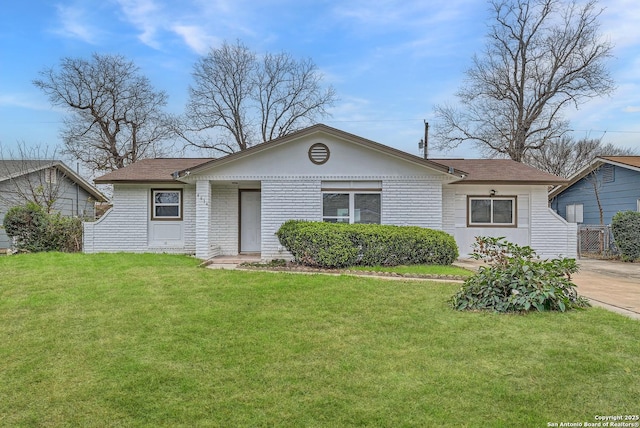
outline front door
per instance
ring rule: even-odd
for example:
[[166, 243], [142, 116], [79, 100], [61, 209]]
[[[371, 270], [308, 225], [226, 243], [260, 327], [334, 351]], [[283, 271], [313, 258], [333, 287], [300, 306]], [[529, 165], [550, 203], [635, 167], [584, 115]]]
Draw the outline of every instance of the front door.
[[255, 253], [261, 251], [261, 191], [240, 191], [240, 252], [245, 253]]

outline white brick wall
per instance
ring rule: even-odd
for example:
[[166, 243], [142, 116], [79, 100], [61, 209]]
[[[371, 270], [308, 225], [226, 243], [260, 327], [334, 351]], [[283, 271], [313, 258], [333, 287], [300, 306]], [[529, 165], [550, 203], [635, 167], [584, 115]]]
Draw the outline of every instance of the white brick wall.
[[385, 224], [421, 226], [436, 229], [442, 229], [442, 182], [435, 177], [426, 177], [421, 179], [397, 178], [382, 180], [382, 223]]
[[183, 189], [183, 221], [184, 239], [182, 245], [174, 247], [154, 247], [149, 245], [150, 193], [150, 189], [164, 187], [160, 185], [150, 186], [114, 185], [113, 208], [97, 221], [84, 223], [83, 251], [87, 253], [108, 252], [160, 252], [193, 254], [195, 249], [195, 236], [193, 227], [195, 200], [193, 187], [189, 186]]
[[84, 222], [84, 251], [88, 253], [125, 251], [142, 252], [147, 248], [147, 220], [149, 216], [149, 187], [115, 186], [113, 198], [114, 207], [96, 222]]
[[206, 180], [198, 180], [196, 183], [195, 198], [195, 225], [196, 247], [196, 258], [206, 259], [210, 257], [211, 242], [210, 238], [211, 216], [211, 198], [212, 194], [210, 181]]
[[238, 221], [239, 217], [238, 184], [222, 184], [214, 183], [212, 189], [211, 217], [210, 226], [211, 246], [216, 255], [237, 255], [239, 246], [238, 243]]
[[262, 221], [261, 237], [262, 243], [262, 259], [268, 259], [281, 258], [290, 259], [291, 255], [285, 250], [280, 252], [280, 244], [275, 234], [279, 228], [286, 220], [292, 219], [320, 221], [322, 217], [322, 206], [321, 183], [320, 179], [296, 179], [295, 181], [279, 179], [262, 180], [262, 209], [261, 213]]
[[187, 186], [183, 191], [183, 222], [184, 244], [184, 252], [188, 254], [195, 254], [196, 248], [195, 218], [196, 212], [196, 194], [194, 186]]
[[548, 207], [548, 199], [547, 192], [543, 189], [537, 189], [532, 192], [531, 198], [532, 202], [531, 225], [531, 245], [542, 258], [554, 258], [560, 256], [569, 257], [573, 258], [577, 257], [577, 224], [567, 222]]
[[[290, 254], [282, 250], [275, 233], [284, 221], [294, 219], [320, 221], [322, 217], [322, 203], [321, 180], [296, 178], [296, 180], [275, 179], [262, 181], [262, 255], [263, 259], [282, 258], [290, 258]], [[436, 178], [410, 179], [379, 177], [371, 176], [366, 179], [382, 181], [382, 224], [415, 225], [437, 229], [441, 229], [441, 183]]]
[[444, 185], [442, 191], [442, 229], [446, 232], [452, 235], [455, 235], [456, 221], [456, 192], [454, 188], [450, 186]]
[[[455, 231], [454, 235], [462, 257], [466, 256], [471, 253], [473, 244], [476, 236], [482, 236], [505, 237], [508, 241], [522, 245], [531, 246], [542, 258], [552, 258], [561, 256], [576, 257], [576, 233], [575, 226], [567, 223], [548, 208], [546, 186], [520, 186], [516, 188], [511, 186], [490, 186], [496, 189], [499, 195], [517, 196], [517, 228], [485, 227], [467, 227], [467, 195], [481, 195], [489, 193], [489, 186], [459, 185], [453, 185], [455, 192]], [[445, 205], [445, 212], [450, 211]]]
[[[576, 256], [577, 233], [575, 224], [568, 223], [548, 209], [545, 188], [520, 189], [512, 194], [518, 194], [518, 229], [471, 230], [466, 227], [466, 191], [476, 194], [479, 189], [447, 186], [442, 189], [440, 181], [436, 178], [371, 176], [366, 179], [382, 181], [382, 220], [383, 224], [414, 225], [438, 229], [454, 234], [463, 255], [467, 252], [474, 234], [494, 232], [507, 233], [512, 241], [531, 246], [543, 257]], [[238, 251], [238, 184], [219, 183], [202, 180], [194, 186], [185, 186], [183, 191], [184, 223], [184, 245], [179, 247], [150, 247], [148, 242], [150, 207], [149, 190], [163, 186], [143, 186], [121, 185], [114, 188], [114, 208], [97, 222], [84, 224], [84, 251], [88, 253], [117, 251], [195, 253], [202, 258], [218, 255], [235, 255]], [[321, 181], [329, 177], [299, 177], [261, 177], [262, 213], [262, 255], [263, 259], [290, 258], [290, 254], [282, 250], [275, 233], [283, 222], [289, 219], [322, 220], [322, 202]], [[497, 189], [507, 195], [508, 189]], [[343, 177], [350, 180], [356, 177]]]

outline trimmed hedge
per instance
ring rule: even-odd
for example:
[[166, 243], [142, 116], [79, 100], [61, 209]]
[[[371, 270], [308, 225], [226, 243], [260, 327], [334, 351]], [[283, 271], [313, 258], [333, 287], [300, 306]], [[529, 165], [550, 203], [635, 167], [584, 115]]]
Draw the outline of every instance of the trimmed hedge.
[[282, 225], [276, 234], [282, 245], [294, 256], [295, 261], [306, 265], [327, 268], [337, 268], [360, 265], [365, 266], [388, 266], [418, 264], [431, 264], [450, 265], [458, 256], [458, 249], [453, 237], [445, 232], [413, 226], [397, 226], [387, 225], [331, 223], [295, 220], [289, 220]]
[[623, 260], [633, 261], [640, 259], [640, 212], [628, 211], [621, 211], [614, 215], [612, 219], [612, 231], [616, 245], [620, 251]]

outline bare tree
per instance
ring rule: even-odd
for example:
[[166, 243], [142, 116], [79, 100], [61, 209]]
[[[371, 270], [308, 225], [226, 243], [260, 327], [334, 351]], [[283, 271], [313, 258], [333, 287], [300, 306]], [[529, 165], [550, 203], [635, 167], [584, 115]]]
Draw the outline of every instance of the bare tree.
[[[266, 54], [260, 58], [239, 41], [232, 45], [226, 42], [219, 48], [213, 49], [195, 64], [193, 73], [194, 83], [190, 90], [190, 94], [185, 121], [176, 125], [177, 130], [188, 143], [199, 148], [213, 149], [226, 154], [244, 150], [255, 144], [283, 136], [314, 123], [317, 119], [328, 115], [327, 108], [335, 103], [335, 90], [331, 87], [322, 89], [322, 77], [316, 66], [310, 59], [296, 60], [286, 53]], [[205, 131], [214, 131], [213, 136]]]
[[490, 28], [485, 53], [473, 57], [473, 66], [467, 71], [464, 86], [455, 94], [464, 110], [448, 105], [435, 106], [435, 111], [439, 121], [435, 126], [434, 136], [440, 148], [451, 148], [468, 141], [476, 143], [480, 148], [494, 155], [501, 155], [522, 162], [529, 151], [539, 150], [549, 142], [562, 137], [569, 126], [561, 113], [570, 106], [576, 107], [589, 99], [608, 94], [615, 88], [604, 61], [611, 56], [612, 45], [599, 34], [598, 19], [602, 11], [595, 0], [579, 3], [574, 0], [495, 0], [490, 2], [494, 20]]
[[576, 141], [569, 136], [564, 136], [556, 140], [549, 141], [539, 150], [528, 152], [525, 157], [524, 162], [541, 170], [566, 178], [570, 177], [590, 164], [596, 157], [603, 156], [622, 156], [637, 155], [638, 153], [635, 149], [617, 147], [611, 143], [604, 144], [601, 139], [593, 139], [585, 138]]
[[55, 159], [55, 151], [50, 154], [48, 149], [37, 146], [28, 147], [24, 142], [20, 142], [17, 147], [17, 152], [11, 151], [5, 152], [0, 146], [0, 205], [7, 207], [26, 204], [32, 202], [42, 207], [46, 212], [51, 213], [56, 203], [63, 193], [62, 185], [66, 176], [64, 171], [56, 166], [61, 163]]
[[71, 114], [65, 118], [61, 134], [65, 146], [63, 152], [80, 160], [92, 171], [108, 171], [121, 168], [140, 159], [164, 155], [168, 147], [166, 143], [172, 132], [162, 108], [166, 105], [167, 97], [166, 92], [154, 90], [149, 80], [141, 74], [137, 66], [120, 55], [106, 55], [94, 54], [89, 60], [78, 58], [63, 58], [57, 69], [49, 68], [40, 72], [41, 79], [37, 79], [32, 82], [47, 95], [52, 105], [66, 108]]

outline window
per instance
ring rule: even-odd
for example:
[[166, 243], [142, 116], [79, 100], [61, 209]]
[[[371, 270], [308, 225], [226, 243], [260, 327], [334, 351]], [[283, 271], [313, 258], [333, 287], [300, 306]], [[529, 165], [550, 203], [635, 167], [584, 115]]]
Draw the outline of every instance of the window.
[[566, 206], [566, 220], [571, 223], [583, 223], [583, 204], [571, 204]]
[[182, 190], [152, 190], [152, 220], [182, 220]]
[[468, 197], [468, 226], [516, 227], [516, 197], [494, 197], [490, 198], [482, 197]]
[[606, 164], [601, 167], [602, 176], [602, 182], [605, 183], [614, 182], [615, 180], [615, 166], [610, 164]]
[[380, 193], [360, 193], [351, 192], [347, 193], [323, 193], [323, 221], [337, 223], [357, 223], [380, 224], [381, 220], [381, 197]]
[[44, 170], [45, 179], [45, 183], [52, 184], [56, 184], [57, 182], [57, 170], [54, 168], [48, 168]]

